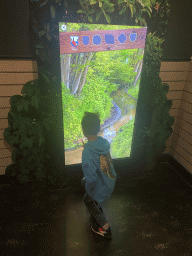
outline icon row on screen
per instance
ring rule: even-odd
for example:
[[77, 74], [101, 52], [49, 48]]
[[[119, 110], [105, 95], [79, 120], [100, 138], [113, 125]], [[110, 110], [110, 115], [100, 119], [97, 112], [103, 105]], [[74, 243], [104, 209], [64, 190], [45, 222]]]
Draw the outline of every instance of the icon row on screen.
[[[114, 44], [114, 36], [110, 34], [106, 34], [105, 37], [105, 43], [110, 44]], [[100, 35], [94, 35], [92, 39], [94, 45], [100, 45], [102, 40]], [[79, 37], [77, 36], [71, 36], [71, 42], [72, 46], [76, 46], [78, 45], [78, 41]], [[82, 40], [83, 45], [88, 45], [90, 42], [90, 37], [88, 36], [84, 36], [83, 35]], [[123, 33], [117, 38], [120, 43], [124, 43], [127, 39], [127, 38]], [[136, 39], [137, 35], [136, 33], [132, 33], [131, 32], [130, 37], [131, 42], [134, 42]]]

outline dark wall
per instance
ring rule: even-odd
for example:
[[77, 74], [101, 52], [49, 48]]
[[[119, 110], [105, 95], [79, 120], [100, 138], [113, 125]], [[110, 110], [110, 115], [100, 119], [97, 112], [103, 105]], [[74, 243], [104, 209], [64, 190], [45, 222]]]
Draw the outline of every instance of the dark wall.
[[192, 15], [191, 17], [192, 11], [192, 1], [190, 0], [170, 0], [170, 9], [171, 9], [166, 37], [163, 54], [162, 60], [190, 60], [192, 53]]
[[7, 0], [5, 1], [0, 1], [0, 53], [0, 57], [31, 57], [30, 37], [29, 30], [29, 20], [30, 14], [29, 9], [29, 5], [28, 1], [18, 0]]
[[[29, 5], [29, 1], [17, 0], [8, 0], [4, 1], [0, 1], [1, 19], [0, 24], [0, 57], [26, 57], [31, 58], [33, 54], [32, 53], [30, 41], [30, 27], [29, 22], [30, 18]], [[192, 39], [192, 24], [191, 20], [192, 6], [189, 0], [170, 0], [171, 10], [165, 44], [164, 45], [164, 52], [162, 60], [189, 61], [192, 55], [192, 49], [191, 45]], [[79, 7], [73, 5], [73, 10]]]

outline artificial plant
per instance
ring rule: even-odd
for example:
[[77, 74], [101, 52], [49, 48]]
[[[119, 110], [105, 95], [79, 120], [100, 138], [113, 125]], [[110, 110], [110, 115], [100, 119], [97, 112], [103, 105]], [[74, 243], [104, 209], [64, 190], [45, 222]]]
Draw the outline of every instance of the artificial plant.
[[146, 44], [145, 54], [144, 59], [145, 57], [142, 73], [143, 71], [143, 76], [142, 80], [143, 84], [148, 84], [148, 88], [146, 85], [146, 94], [150, 97], [154, 94], [154, 98], [150, 99], [150, 112], [152, 113], [150, 121], [148, 127], [144, 127], [144, 130], [140, 131], [145, 135], [142, 135], [144, 139], [143, 146], [145, 148], [145, 152], [146, 168], [149, 170], [153, 169], [159, 156], [165, 151], [166, 147], [166, 141], [171, 135], [173, 131], [171, 126], [172, 126], [176, 118], [170, 116], [169, 112], [172, 106], [172, 100], [168, 100], [166, 96], [169, 90], [169, 85], [165, 83], [162, 83], [161, 79], [159, 75], [159, 70], [154, 68], [155, 65], [160, 66], [160, 59], [162, 55], [162, 44], [165, 40], [156, 36], [154, 31], [154, 33], [149, 33], [147, 37]]
[[23, 87], [21, 91], [21, 95], [15, 95], [10, 98], [11, 109], [8, 114], [8, 121], [9, 127], [4, 130], [4, 140], [13, 148], [12, 155], [12, 159], [13, 163], [8, 166], [5, 171], [5, 175], [9, 178], [10, 182], [14, 184], [21, 184], [30, 182], [43, 181], [49, 184], [49, 183], [54, 184], [55, 180], [54, 174], [48, 173], [49, 169], [47, 168], [45, 163], [51, 158], [47, 150], [44, 134], [45, 134], [46, 130], [50, 130], [52, 121], [51, 118], [50, 97], [40, 95], [39, 86], [39, 79], [27, 82]]

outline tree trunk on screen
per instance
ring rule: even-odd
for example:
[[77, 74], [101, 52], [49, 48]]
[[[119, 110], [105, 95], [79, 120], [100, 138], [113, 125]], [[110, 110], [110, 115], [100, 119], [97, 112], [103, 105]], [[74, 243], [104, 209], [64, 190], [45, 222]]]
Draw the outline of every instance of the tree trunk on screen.
[[[82, 54], [84, 53], [78, 53], [76, 54], [72, 54], [71, 63], [70, 78], [70, 90], [71, 94], [73, 94], [74, 88], [75, 83], [76, 83], [78, 73], [77, 75], [77, 68], [81, 63], [82, 65]], [[84, 55], [83, 56], [84, 58]]]
[[[87, 65], [84, 70], [83, 78], [82, 79], [77, 92], [77, 96], [79, 97], [84, 86], [86, 80], [86, 76], [88, 71], [89, 65]], [[90, 52], [88, 56], [88, 63], [90, 61], [93, 55], [92, 56], [92, 52]]]
[[64, 80], [64, 76], [63, 72], [64, 68], [64, 57], [62, 54], [60, 59], [61, 67], [61, 82], [64, 83], [65, 83]]
[[61, 68], [63, 76], [64, 83], [67, 87], [68, 90], [69, 88], [69, 82], [70, 66], [71, 58], [71, 54], [65, 54], [63, 58], [63, 66]]
[[[134, 65], [133, 63], [134, 71], [132, 72], [137, 73], [138, 71], [139, 66], [140, 68], [140, 64], [142, 60], [141, 59], [137, 60], [138, 59], [138, 55], [142, 55], [143, 53], [143, 49], [139, 49], [141, 48], [137, 49], [137, 53], [134, 53], [132, 58], [132, 62], [133, 62], [137, 61], [136, 62]], [[133, 81], [131, 84], [133, 85]]]
[[136, 67], [134, 71], [135, 72], [137, 72], [141, 62], [141, 61], [140, 59], [136, 65]]
[[[133, 81], [132, 85], [135, 86], [140, 76], [142, 68], [143, 59], [141, 59], [136, 63], [135, 67], [134, 72], [137, 73], [134, 79], [134, 83]], [[143, 55], [144, 53], [144, 49], [138, 49], [137, 54], [138, 55]]]
[[[83, 71], [84, 67], [82, 67], [80, 71], [78, 72], [80, 73], [77, 73], [74, 79], [74, 81], [72, 87], [71, 94], [73, 95], [77, 92], [81, 78]], [[85, 53], [82, 60], [82, 63], [77, 63], [84, 66], [87, 60], [87, 57]]]
[[134, 80], [133, 85], [134, 86], [136, 86], [137, 81], [139, 80], [142, 68], [143, 63], [143, 59], [142, 61], [141, 59], [140, 66], [139, 70]]

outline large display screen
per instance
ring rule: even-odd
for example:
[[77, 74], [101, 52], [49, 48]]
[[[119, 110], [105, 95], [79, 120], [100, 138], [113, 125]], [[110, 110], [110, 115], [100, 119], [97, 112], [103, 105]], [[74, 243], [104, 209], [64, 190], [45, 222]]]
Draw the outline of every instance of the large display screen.
[[83, 133], [81, 123], [85, 111], [100, 114], [101, 126], [98, 135], [108, 140], [110, 144], [110, 151], [112, 159], [129, 157], [130, 155], [134, 124], [140, 81], [147, 30], [147, 27], [135, 27], [119, 25], [90, 24], [80, 23], [69, 23], [59, 22], [60, 51], [61, 85], [62, 91], [62, 102], [64, 126], [64, 132], [65, 164], [68, 165], [81, 163], [83, 147], [82, 140], [86, 143], [88, 142]]

